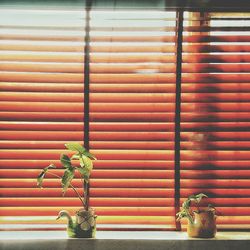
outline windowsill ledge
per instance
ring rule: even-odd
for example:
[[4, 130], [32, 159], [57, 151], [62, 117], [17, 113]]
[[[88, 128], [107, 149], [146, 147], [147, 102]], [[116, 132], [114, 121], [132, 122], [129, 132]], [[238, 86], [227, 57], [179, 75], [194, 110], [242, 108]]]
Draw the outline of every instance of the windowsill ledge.
[[[155, 231], [102, 231], [97, 231], [96, 235], [96, 239], [101, 239], [124, 240], [131, 239], [140, 240], [205, 240], [199, 238], [189, 238], [186, 232], [164, 231], [161, 232]], [[42, 239], [68, 239], [66, 231], [2, 231], [0, 234], [0, 240], [14, 239], [16, 240], [20, 239], [24, 240], [25, 239], [29, 240]], [[209, 239], [204, 239], [207, 240], [250, 240], [250, 232], [217, 232], [216, 237]]]
[[0, 233], [0, 248], [5, 250], [16, 249], [16, 250], [21, 249], [29, 250], [33, 249], [40, 250], [47, 250], [51, 249], [56, 250], [62, 249], [77, 250], [81, 249], [88, 250], [109, 250], [113, 249], [126, 250], [153, 250], [151, 249], [163, 250], [172, 249], [170, 250], [193, 249], [191, 250], [200, 249], [206, 250], [233, 249], [238, 249], [242, 250], [249, 249], [250, 241], [250, 232], [218, 232], [216, 238], [208, 239], [198, 239], [188, 238], [186, 232], [137, 232], [101, 231], [97, 232], [96, 239], [68, 239], [65, 231], [25, 231], [9, 232], [5, 231]]

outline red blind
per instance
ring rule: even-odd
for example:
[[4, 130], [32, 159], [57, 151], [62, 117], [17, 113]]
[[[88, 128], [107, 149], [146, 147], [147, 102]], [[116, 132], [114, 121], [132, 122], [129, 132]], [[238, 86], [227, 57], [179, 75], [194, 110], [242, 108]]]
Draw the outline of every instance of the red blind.
[[[90, 32], [90, 97], [90, 134], [90, 150], [97, 156], [91, 181], [90, 204], [97, 210], [99, 227], [126, 227], [175, 228], [174, 191], [174, 130], [175, 84], [175, 29], [176, 21], [174, 12], [153, 11], [91, 11]], [[45, 179], [45, 189], [36, 188], [36, 178], [40, 170], [52, 162], [59, 166], [59, 154], [64, 151], [64, 142], [83, 140], [84, 56], [84, 11], [48, 10], [6, 10], [1, 21], [1, 85], [1, 151], [0, 155], [1, 175], [1, 206], [0, 211], [2, 223], [55, 223], [55, 217], [60, 209], [67, 209], [73, 214], [81, 205], [70, 190], [63, 199], [61, 196], [60, 182], [53, 178]], [[80, 179], [72, 182], [81, 190]], [[55, 170], [59, 175], [62, 170]]]
[[186, 13], [184, 24], [182, 91], [181, 138], [181, 194], [183, 198], [193, 193], [203, 192], [209, 195], [210, 201], [218, 208], [218, 228], [249, 228], [250, 224], [250, 171], [249, 164], [250, 156], [249, 152], [250, 146], [249, 128], [250, 94], [250, 76], [249, 72], [250, 66], [249, 54], [250, 50], [250, 30], [249, 13], [210, 13], [203, 15], [196, 13]]

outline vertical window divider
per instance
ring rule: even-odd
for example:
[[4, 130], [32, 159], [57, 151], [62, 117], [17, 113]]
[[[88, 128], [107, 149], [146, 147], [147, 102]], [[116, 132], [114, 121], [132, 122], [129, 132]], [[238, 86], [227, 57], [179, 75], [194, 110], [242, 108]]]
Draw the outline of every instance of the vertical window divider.
[[[89, 149], [89, 105], [89, 95], [90, 89], [89, 91], [90, 79], [90, 28], [90, 13], [92, 5], [92, 0], [88, 0], [86, 1], [85, 10], [86, 15], [85, 20], [85, 33], [84, 54], [84, 139], [83, 137], [84, 142], [84, 146], [88, 151]], [[89, 201], [89, 189], [90, 187], [89, 182], [84, 182], [84, 187], [83, 187], [87, 192], [87, 199], [85, 202], [86, 207], [88, 207]]]
[[[181, 114], [181, 93], [182, 71], [182, 54], [183, 32], [183, 10], [178, 10], [177, 13], [177, 29], [176, 34], [177, 32], [176, 45], [176, 87], [175, 110], [175, 149], [174, 157], [175, 163], [175, 171], [174, 175], [175, 191], [174, 189], [175, 195], [175, 214], [179, 212], [180, 202], [180, 132], [181, 126], [180, 128]], [[177, 231], [181, 231], [181, 225], [180, 221], [175, 221], [176, 229]]]

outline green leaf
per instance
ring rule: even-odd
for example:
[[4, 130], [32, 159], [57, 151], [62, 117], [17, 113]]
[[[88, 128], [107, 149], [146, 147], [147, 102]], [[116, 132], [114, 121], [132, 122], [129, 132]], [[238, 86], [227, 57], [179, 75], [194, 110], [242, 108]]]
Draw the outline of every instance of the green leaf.
[[80, 157], [79, 154], [75, 154], [73, 155], [72, 155], [70, 159], [73, 160], [79, 160]]
[[61, 154], [60, 159], [61, 162], [64, 167], [69, 169], [72, 168], [71, 161], [71, 160], [67, 155], [63, 154]]
[[73, 151], [80, 152], [78, 153], [83, 154], [86, 150], [81, 144], [77, 143], [69, 143], [65, 144], [66, 148]]
[[92, 160], [87, 157], [83, 155], [80, 159], [79, 158], [81, 168], [83, 169], [85, 173], [84, 178], [84, 180], [88, 182], [89, 180], [90, 174], [93, 168], [93, 165]]
[[37, 181], [37, 186], [41, 188], [42, 187], [42, 183], [45, 176], [45, 175], [49, 169], [55, 169], [56, 167], [55, 165], [51, 164], [49, 166], [45, 167], [39, 175], [38, 174]]
[[82, 157], [79, 158], [80, 165], [82, 168], [86, 168], [85, 167], [84, 161]]
[[195, 200], [196, 199], [196, 195], [192, 195], [188, 197], [188, 200]]
[[181, 220], [183, 218], [187, 217], [187, 215], [186, 211], [183, 210], [181, 211], [176, 214], [177, 218], [177, 220]]
[[89, 176], [90, 174], [88, 170], [84, 168], [79, 167], [77, 168], [76, 168], [79, 172], [80, 173], [82, 178], [85, 179], [89, 179]]
[[37, 180], [37, 186], [40, 188], [42, 188], [42, 183], [45, 175], [45, 171], [44, 170], [38, 175]]
[[203, 198], [207, 197], [205, 198], [209, 197], [208, 196], [202, 193], [199, 194], [195, 195], [193, 195], [189, 196], [188, 199], [188, 200], [195, 201], [197, 203], [199, 203], [202, 199]]
[[183, 202], [182, 207], [185, 209], [189, 209], [190, 207], [191, 200], [187, 199], [187, 200]]
[[80, 164], [80, 166], [83, 168], [87, 168], [90, 172], [93, 168], [93, 163], [91, 159], [83, 155], [79, 158]]
[[93, 160], [97, 160], [97, 158], [91, 153], [87, 151], [86, 151], [82, 154]]
[[88, 169], [89, 172], [91, 172], [93, 168], [93, 163], [91, 159], [85, 156], [82, 156], [83, 161], [84, 165], [84, 167]]
[[74, 177], [74, 173], [75, 169], [73, 168], [68, 168], [64, 171], [64, 175], [62, 177], [62, 183], [61, 181], [63, 189], [63, 193], [64, 195], [70, 185], [72, 180]]
[[208, 196], [202, 193], [198, 194], [196, 196], [196, 202], [199, 203], [202, 199], [203, 198], [207, 198]]

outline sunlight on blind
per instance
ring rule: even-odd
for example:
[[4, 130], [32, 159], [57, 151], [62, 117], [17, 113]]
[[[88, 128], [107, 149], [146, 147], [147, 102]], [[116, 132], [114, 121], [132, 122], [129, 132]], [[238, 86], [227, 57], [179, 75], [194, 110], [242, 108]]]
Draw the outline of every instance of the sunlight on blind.
[[[91, 205], [97, 209], [99, 227], [122, 228], [175, 228], [173, 175], [174, 171], [173, 150], [175, 87], [175, 12], [151, 11], [96, 11], [91, 11], [90, 33], [90, 148], [99, 158], [95, 164], [91, 184]], [[50, 228], [46, 224], [55, 224], [54, 218], [60, 209], [67, 209], [73, 214], [80, 205], [70, 190], [63, 199], [60, 190], [60, 183], [55, 179], [51, 178], [46, 181], [44, 189], [37, 189], [36, 178], [41, 168], [46, 167], [51, 161], [60, 166], [58, 159], [64, 143], [70, 141], [82, 142], [83, 136], [83, 118], [85, 13], [77, 10], [17, 10], [5, 9], [1, 21], [0, 40], [1, 56], [1, 143], [1, 211], [3, 227], [8, 223], [14, 227], [18, 224], [27, 225], [32, 228], [34, 223], [42, 224], [38, 227]], [[81, 190], [80, 180], [76, 180], [74, 184]], [[58, 168], [57, 175], [63, 172]], [[55, 227], [62, 229], [61, 224]]]

